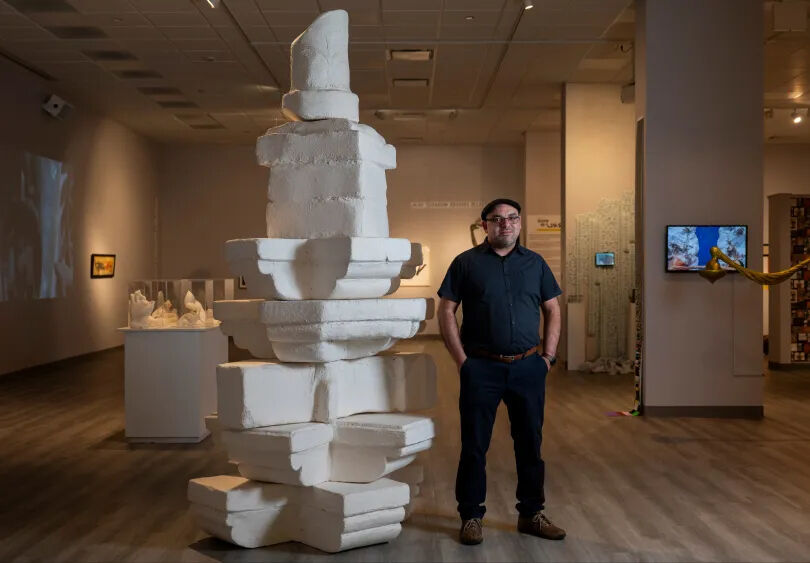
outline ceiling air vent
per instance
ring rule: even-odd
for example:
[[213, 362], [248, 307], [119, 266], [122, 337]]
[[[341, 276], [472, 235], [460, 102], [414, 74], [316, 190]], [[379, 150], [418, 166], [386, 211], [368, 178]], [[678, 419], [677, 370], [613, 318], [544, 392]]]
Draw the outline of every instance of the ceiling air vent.
[[58, 38], [65, 39], [85, 39], [108, 38], [107, 34], [100, 28], [87, 26], [58, 26], [45, 28]]
[[433, 57], [433, 51], [429, 49], [391, 49], [387, 52], [389, 60], [407, 61], [414, 62], [422, 62], [431, 60]]
[[425, 78], [402, 78], [398, 79], [393, 79], [393, 87], [416, 88], [427, 88], [429, 84], [429, 79]]
[[114, 71], [113, 74], [119, 78], [124, 79], [149, 79], [162, 78], [162, 75], [155, 71], [151, 70], [126, 70]]

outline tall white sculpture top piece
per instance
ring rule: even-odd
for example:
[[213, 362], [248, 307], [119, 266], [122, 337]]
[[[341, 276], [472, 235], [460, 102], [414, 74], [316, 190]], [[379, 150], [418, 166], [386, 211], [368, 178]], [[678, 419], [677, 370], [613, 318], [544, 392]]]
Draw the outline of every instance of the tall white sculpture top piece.
[[334, 10], [322, 14], [300, 35], [291, 44], [291, 90], [282, 98], [282, 111], [290, 120], [316, 120], [334, 118], [344, 118], [355, 122], [359, 120], [359, 101], [357, 96], [350, 91], [350, 74], [348, 52], [348, 13], [343, 10]]

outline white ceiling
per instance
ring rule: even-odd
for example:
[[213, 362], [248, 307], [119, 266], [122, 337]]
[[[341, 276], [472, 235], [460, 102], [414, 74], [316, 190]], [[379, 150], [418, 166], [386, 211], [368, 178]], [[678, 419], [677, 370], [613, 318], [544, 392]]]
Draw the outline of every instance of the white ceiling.
[[[0, 52], [53, 81], [54, 90], [76, 105], [96, 109], [153, 138], [164, 141], [252, 142], [264, 129], [284, 122], [279, 110], [280, 96], [289, 86], [289, 44], [321, 11], [342, 8], [350, 12], [350, 53], [352, 88], [361, 99], [361, 118], [393, 142], [519, 144], [526, 130], [555, 130], [560, 128], [560, 87], [564, 81], [626, 84], [633, 81], [632, 52], [634, 13], [629, 0], [535, 0], [533, 10], [523, 10], [522, 0], [225, 0], [214, 10], [203, 0], [0, 0]], [[766, 2], [766, 70], [764, 80], [765, 105], [778, 108], [810, 105], [810, 42], [807, 33], [772, 33], [772, 2]], [[810, 142], [810, 127], [782, 123], [780, 110], [765, 122], [766, 136], [778, 142]], [[388, 48], [433, 49], [433, 59], [426, 62], [388, 61]], [[428, 78], [428, 87], [393, 86], [395, 78]], [[407, 113], [395, 118], [386, 109]]]

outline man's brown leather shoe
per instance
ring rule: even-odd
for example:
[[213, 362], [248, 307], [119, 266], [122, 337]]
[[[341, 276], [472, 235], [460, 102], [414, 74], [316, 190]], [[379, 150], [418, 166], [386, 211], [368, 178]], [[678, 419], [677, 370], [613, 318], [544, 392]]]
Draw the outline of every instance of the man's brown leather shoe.
[[482, 520], [479, 518], [473, 518], [471, 519], [463, 520], [460, 531], [460, 542], [465, 545], [475, 545], [480, 544], [483, 540], [483, 535]]
[[530, 534], [541, 538], [553, 540], [561, 540], [566, 536], [566, 532], [561, 528], [556, 526], [545, 516], [543, 512], [538, 512], [530, 516], [520, 516], [518, 520], [518, 531], [522, 533]]

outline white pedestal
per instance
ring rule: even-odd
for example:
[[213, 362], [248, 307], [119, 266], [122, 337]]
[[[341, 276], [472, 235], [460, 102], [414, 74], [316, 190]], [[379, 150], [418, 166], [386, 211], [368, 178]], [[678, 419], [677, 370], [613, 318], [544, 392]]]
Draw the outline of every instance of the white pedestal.
[[148, 442], [199, 442], [209, 434], [203, 417], [217, 411], [216, 366], [228, 360], [227, 338], [218, 327], [191, 329], [168, 328], [164, 329], [120, 329], [125, 335], [125, 398], [126, 438], [131, 441]]

